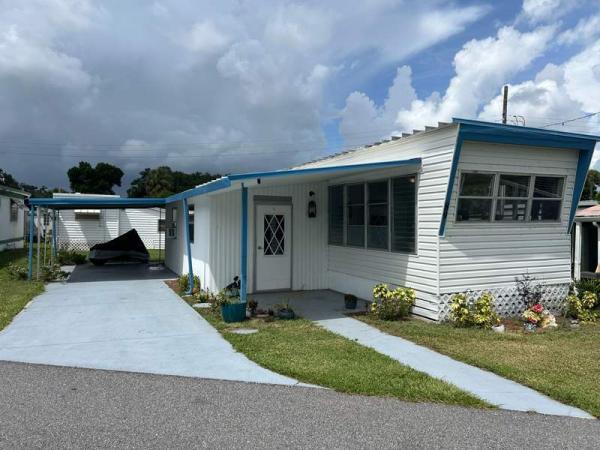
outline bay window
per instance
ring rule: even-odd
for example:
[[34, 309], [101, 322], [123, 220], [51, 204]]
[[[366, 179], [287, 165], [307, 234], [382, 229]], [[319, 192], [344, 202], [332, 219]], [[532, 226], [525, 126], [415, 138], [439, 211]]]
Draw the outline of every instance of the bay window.
[[408, 253], [414, 252], [416, 247], [416, 174], [394, 178], [342, 185], [329, 186], [329, 244]]
[[457, 204], [456, 217], [456, 222], [491, 222], [559, 221], [564, 187], [564, 177], [514, 174], [462, 172], [459, 186], [459, 195]]

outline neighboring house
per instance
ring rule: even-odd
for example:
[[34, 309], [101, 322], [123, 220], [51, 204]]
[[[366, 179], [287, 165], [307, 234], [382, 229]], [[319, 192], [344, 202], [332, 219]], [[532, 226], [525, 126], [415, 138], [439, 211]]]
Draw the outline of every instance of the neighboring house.
[[0, 251], [7, 249], [23, 248], [24, 242], [25, 218], [25, 210], [24, 201], [30, 194], [21, 190], [0, 185]]
[[[62, 249], [87, 250], [93, 245], [111, 240], [133, 228], [137, 231], [147, 248], [152, 249], [164, 248], [164, 224], [162, 208], [143, 208], [139, 209], [88, 209], [60, 210], [57, 214], [57, 248]], [[54, 193], [52, 198], [108, 199], [121, 197], [116, 195]]]
[[599, 231], [600, 223], [600, 206], [596, 205], [581, 209], [578, 209], [575, 219], [575, 226], [573, 230], [572, 245], [573, 243], [573, 277], [577, 280], [584, 278], [600, 278], [600, 258], [599, 251], [600, 235]]

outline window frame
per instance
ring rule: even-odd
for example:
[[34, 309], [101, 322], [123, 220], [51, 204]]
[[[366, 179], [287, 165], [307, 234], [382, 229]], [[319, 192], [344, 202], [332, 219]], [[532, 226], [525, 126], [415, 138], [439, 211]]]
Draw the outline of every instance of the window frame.
[[[453, 224], [484, 225], [492, 224], [496, 225], [501, 224], [507, 226], [519, 226], [535, 224], [563, 224], [562, 212], [567, 188], [567, 175], [548, 173], [529, 173], [505, 171], [459, 170], [458, 184], [454, 204]], [[481, 221], [457, 220], [458, 210], [458, 203], [461, 198], [466, 198], [487, 199], [491, 197], [477, 196], [460, 196], [460, 189], [463, 175], [469, 173], [494, 175], [491, 198], [492, 202], [490, 221]], [[501, 175], [528, 176], [529, 180], [528, 193], [527, 197], [506, 197], [498, 195], [498, 190]], [[498, 200], [527, 200], [525, 219], [521, 221], [515, 220], [496, 220], [496, 211]], [[536, 177], [548, 177], [562, 179], [562, 190], [560, 198], [540, 198], [534, 197], [535, 183]], [[532, 204], [534, 200], [552, 201], [559, 202], [559, 214], [558, 219], [552, 220], [531, 220], [531, 214]]]
[[[385, 252], [403, 255], [418, 255], [419, 234], [418, 205], [418, 191], [420, 183], [420, 172], [412, 172], [405, 174], [392, 174], [379, 177], [367, 178], [359, 181], [349, 180], [345, 182], [328, 184], [328, 188], [343, 186], [343, 238], [342, 243], [331, 243], [329, 239], [329, 225], [327, 229], [328, 234], [327, 239], [328, 246], [343, 247], [353, 249], [359, 249], [374, 252]], [[392, 247], [393, 228], [392, 224], [393, 212], [393, 194], [392, 183], [395, 178], [408, 178], [413, 176], [415, 180], [414, 205], [414, 251], [410, 252], [405, 251], [393, 250]], [[368, 217], [369, 207], [368, 184], [386, 181], [387, 185], [387, 248], [372, 248], [368, 247]], [[363, 205], [364, 221], [364, 240], [363, 245], [351, 245], [347, 243], [348, 219], [348, 200], [347, 187], [353, 185], [362, 185], [364, 192]], [[327, 210], [328, 217], [329, 215], [329, 204]]]

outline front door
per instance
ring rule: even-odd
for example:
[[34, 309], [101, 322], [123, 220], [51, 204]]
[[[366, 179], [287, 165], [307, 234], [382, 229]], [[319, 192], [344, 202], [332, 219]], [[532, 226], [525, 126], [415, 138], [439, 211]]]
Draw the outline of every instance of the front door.
[[256, 258], [256, 290], [260, 291], [284, 289], [291, 289], [291, 257], [292, 253], [291, 242], [291, 218], [292, 210], [291, 205], [263, 204], [256, 206], [256, 240], [255, 244]]

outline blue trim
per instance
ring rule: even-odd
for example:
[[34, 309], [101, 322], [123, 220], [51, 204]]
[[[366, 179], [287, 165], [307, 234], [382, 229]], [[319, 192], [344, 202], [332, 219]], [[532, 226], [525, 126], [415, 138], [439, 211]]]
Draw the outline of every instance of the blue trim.
[[165, 200], [169, 203], [194, 196], [206, 194], [231, 187], [233, 181], [240, 181], [261, 178], [268, 178], [312, 174], [329, 173], [362, 170], [371, 170], [409, 165], [421, 165], [421, 158], [414, 158], [412, 159], [358, 164], [350, 165], [322, 167], [302, 169], [294, 169], [265, 172], [258, 172], [239, 174], [233, 174], [207, 183], [197, 187], [169, 197]]
[[[568, 226], [570, 231], [575, 215], [577, 206], [582, 192], [596, 142], [600, 140], [598, 136], [585, 135], [544, 129], [492, 123], [454, 118], [453, 122], [458, 124], [457, 139], [450, 172], [442, 216], [438, 233], [439, 237], [444, 236], [454, 186], [459, 163], [462, 146], [465, 141], [469, 141], [553, 148], [559, 148], [568, 151], [579, 151], [579, 158]], [[502, 151], [501, 147], [496, 151]]]
[[57, 238], [56, 217], [57, 212], [55, 210], [51, 213], [53, 214], [52, 218], [53, 222], [52, 231], [52, 247], [53, 257], [56, 258], [57, 256], [57, 242], [56, 238]]
[[579, 202], [584, 188], [587, 175], [592, 159], [594, 151], [594, 145], [586, 149], [581, 149], [579, 155], [575, 181], [573, 191], [573, 195], [570, 213], [569, 216], [568, 231], [570, 232], [573, 224]]
[[170, 203], [194, 196], [206, 194], [212, 192], [230, 187], [231, 185], [229, 178], [225, 177], [212, 181], [205, 184], [192, 189], [187, 190], [177, 194], [175, 194], [165, 199], [166, 203]]
[[47, 207], [53, 209], [71, 209], [91, 207], [95, 207], [99, 209], [126, 208], [132, 208], [163, 207], [166, 203], [166, 199], [162, 198], [105, 198], [101, 199], [97, 198], [62, 198], [29, 198], [25, 203], [29, 205]]
[[451, 196], [456, 176], [462, 148], [463, 140], [460, 131], [460, 126], [459, 128], [455, 149], [453, 156], [451, 168], [449, 176], [444, 205], [438, 235], [441, 236], [445, 236], [445, 230], [449, 208], [451, 200]]
[[192, 258], [190, 237], [189, 228], [189, 208], [187, 198], [184, 198], [182, 202], [183, 202], [184, 226], [185, 227], [184, 232], [186, 247], [187, 251], [188, 269], [188, 289], [186, 293], [187, 295], [191, 295], [193, 292], [194, 284], [194, 280]]
[[241, 248], [240, 255], [241, 253], [240, 268], [240, 302], [247, 302], [247, 270], [248, 238], [248, 188], [242, 184], [241, 193]]
[[520, 133], [536, 134], [550, 136], [548, 135], [563, 137], [575, 138], [596, 141], [600, 141], [600, 136], [576, 133], [565, 132], [546, 128], [538, 128], [496, 123], [475, 120], [458, 118], [452, 118], [453, 123], [464, 125], [470, 125], [481, 129], [494, 130], [496, 133], [503, 130], [506, 131]]
[[33, 265], [33, 235], [34, 225], [35, 207], [30, 206], [29, 219], [29, 237], [28, 260], [28, 280], [32, 281]]

